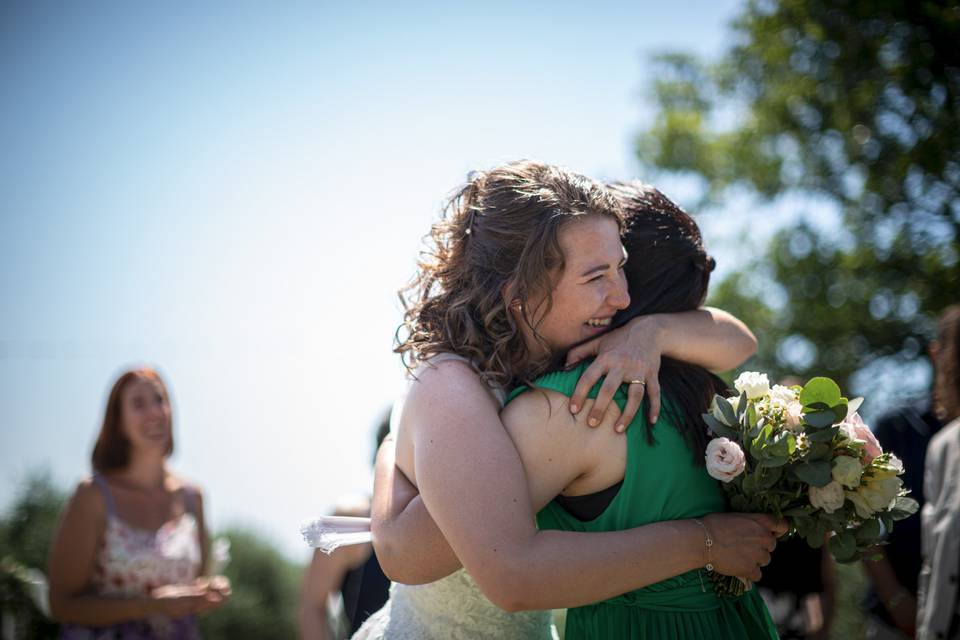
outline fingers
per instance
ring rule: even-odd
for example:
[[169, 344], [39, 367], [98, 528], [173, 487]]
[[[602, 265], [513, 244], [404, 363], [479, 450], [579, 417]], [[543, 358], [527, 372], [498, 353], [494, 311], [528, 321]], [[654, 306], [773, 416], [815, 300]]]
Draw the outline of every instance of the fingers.
[[784, 535], [788, 531], [789, 527], [787, 521], [783, 519], [779, 519], [767, 514], [744, 514], [752, 519], [765, 529], [777, 537]]
[[569, 368], [578, 362], [588, 357], [597, 355], [599, 351], [599, 338], [597, 338], [573, 348], [567, 353], [565, 364], [565, 368]]
[[761, 554], [760, 562], [759, 560], [758, 565], [759, 567], [763, 567], [769, 565], [771, 561], [771, 555], [768, 551]]
[[[651, 425], [656, 423], [659, 416], [661, 405], [661, 391], [657, 375], [655, 374], [646, 380], [646, 391], [649, 402], [649, 422]], [[631, 385], [631, 387], [636, 386], [644, 386], [642, 385]]]
[[[606, 414], [608, 407], [611, 407], [611, 402], [622, 381], [622, 377], [619, 372], [611, 371], [606, 376], [588, 418], [588, 423], [591, 427], [595, 427], [599, 425]], [[614, 404], [612, 406], [619, 413], [619, 408]]]
[[615, 428], [616, 432], [623, 432], [632, 422], [637, 412], [640, 408], [644, 395], [644, 385], [634, 384], [628, 385], [627, 402]]
[[589, 392], [603, 374], [604, 370], [604, 366], [599, 359], [591, 363], [581, 376], [570, 399], [570, 409], [572, 414], [577, 414], [583, 406]]

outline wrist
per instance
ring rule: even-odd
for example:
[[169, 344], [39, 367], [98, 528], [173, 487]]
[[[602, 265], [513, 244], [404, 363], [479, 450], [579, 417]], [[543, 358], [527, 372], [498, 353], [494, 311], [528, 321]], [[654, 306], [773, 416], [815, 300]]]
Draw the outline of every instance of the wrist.
[[639, 316], [632, 320], [628, 326], [632, 334], [639, 335], [643, 341], [652, 342], [662, 354], [668, 336], [669, 326], [663, 314], [651, 314]]
[[892, 610], [898, 606], [911, 596], [910, 592], [906, 588], [899, 586], [889, 596], [884, 599], [885, 608]]
[[702, 561], [700, 565], [708, 571], [714, 571], [714, 566], [712, 552], [714, 544], [713, 538], [706, 524], [701, 519], [692, 519], [701, 531], [702, 535], [701, 554]]

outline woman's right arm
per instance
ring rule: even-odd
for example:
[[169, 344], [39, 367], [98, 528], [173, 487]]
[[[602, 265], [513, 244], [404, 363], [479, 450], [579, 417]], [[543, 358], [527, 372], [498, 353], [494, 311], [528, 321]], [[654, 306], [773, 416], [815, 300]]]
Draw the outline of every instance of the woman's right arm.
[[417, 490], [395, 465], [395, 442], [391, 433], [384, 441], [377, 452], [373, 496], [371, 506], [371, 527], [375, 552], [382, 569], [391, 580], [407, 584], [424, 584], [438, 580], [461, 568], [460, 562], [426, 509]]
[[[521, 460], [498, 416], [498, 409], [476, 374], [465, 364], [450, 360], [424, 373], [412, 387], [405, 407], [417, 426], [413, 436], [417, 482], [423, 501], [446, 540], [486, 596], [497, 606], [509, 611], [579, 606], [618, 595], [703, 566], [707, 562], [703, 530], [693, 521], [662, 522], [627, 531], [596, 533], [538, 531]], [[741, 518], [744, 537], [752, 536], [773, 548], [775, 525], [763, 526], [761, 518]]]
[[207, 610], [219, 604], [206, 588], [186, 586], [163, 597], [107, 597], [91, 593], [90, 586], [95, 564], [98, 544], [104, 532], [107, 514], [103, 499], [94, 483], [88, 480], [81, 483], [62, 513], [51, 551], [48, 572], [50, 584], [49, 598], [52, 617], [60, 622], [94, 626], [101, 626], [145, 618], [154, 615], [164, 615], [175, 618]]

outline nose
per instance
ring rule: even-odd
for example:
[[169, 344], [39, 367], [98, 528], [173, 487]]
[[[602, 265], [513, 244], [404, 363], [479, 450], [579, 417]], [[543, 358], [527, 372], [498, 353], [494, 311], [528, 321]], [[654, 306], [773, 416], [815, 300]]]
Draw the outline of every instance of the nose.
[[625, 275], [621, 272], [614, 287], [612, 289], [608, 299], [608, 303], [617, 310], [621, 310], [628, 307], [630, 303], [630, 298], [626, 279]]

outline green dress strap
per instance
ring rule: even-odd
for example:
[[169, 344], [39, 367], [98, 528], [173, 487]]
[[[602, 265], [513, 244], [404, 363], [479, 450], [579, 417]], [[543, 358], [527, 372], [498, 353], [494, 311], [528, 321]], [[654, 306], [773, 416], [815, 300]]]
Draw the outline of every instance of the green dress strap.
[[[539, 528], [585, 532], [618, 531], [661, 521], [694, 518], [726, 510], [724, 494], [718, 483], [707, 475], [704, 467], [695, 464], [678, 425], [682, 415], [669, 397], [662, 397], [663, 410], [653, 429], [654, 443], [648, 442], [644, 423], [646, 412], [643, 406], [626, 431], [627, 453], [623, 482], [615, 497], [599, 516], [589, 521], [580, 521], [554, 500], [537, 514]], [[568, 609], [566, 621], [567, 640], [614, 638], [656, 639], [695, 638], [708, 640], [777, 638], [776, 632], [765, 606], [755, 588], [738, 598], [720, 598], [714, 592], [711, 581], [700, 569], [591, 605]], [[552, 390], [570, 397], [588, 363], [584, 363], [568, 371], [551, 372], [534, 381], [535, 388]], [[613, 398], [622, 410], [627, 400], [626, 385], [622, 385]], [[508, 402], [530, 389], [522, 386], [511, 393]], [[600, 387], [599, 381], [587, 396], [595, 399]]]

